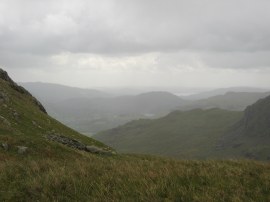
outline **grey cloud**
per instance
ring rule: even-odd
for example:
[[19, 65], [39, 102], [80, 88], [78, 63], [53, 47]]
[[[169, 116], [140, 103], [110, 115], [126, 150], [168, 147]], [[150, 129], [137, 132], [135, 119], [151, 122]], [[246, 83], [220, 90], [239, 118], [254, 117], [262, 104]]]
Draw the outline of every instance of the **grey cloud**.
[[255, 68], [262, 69], [269, 68], [270, 64], [270, 51], [245, 52], [240, 52], [236, 51], [232, 52], [228, 52], [196, 51], [180, 51], [180, 52], [161, 54], [157, 59], [157, 63], [160, 69], [165, 68], [169, 69], [170, 68], [179, 69], [187, 67], [194, 67], [192, 68], [200, 67], [204, 67], [230, 69], [257, 69]]
[[249, 1], [238, 0], [218, 1], [210, 0], [198, 1], [194, 0], [186, 1], [178, 1], [174, 0], [168, 1], [161, 0], [137, 1], [126, 0], [104, 1], [68, 1], [18, 1], [1, 1], [0, 6], [7, 8], [0, 15], [3, 20], [0, 25], [1, 33], [0, 37], [1, 49], [13, 51], [26, 51], [32, 53], [52, 54], [63, 51], [101, 53], [107, 54], [120, 53], [130, 53], [156, 51], [162, 52], [182, 50], [240, 51], [258, 51], [270, 49], [269, 28], [270, 16], [268, 10], [270, 2], [265, 0]]
[[86, 53], [119, 58], [132, 55], [142, 55], [148, 53], [158, 53], [157, 65], [160, 69], [173, 68], [181, 69], [184, 65], [194, 67], [201, 65], [216, 68], [270, 68], [270, 62], [270, 25], [270, 0], [228, 0], [224, 1], [210, 0], [172, 0], [168, 1], [164, 0], [103, 0], [99, 1], [91, 0], [79, 0], [75, 1], [57, 0], [38, 1], [34, 0], [1, 0], [0, 5], [0, 64], [9, 67], [34, 68], [52, 68], [56, 65], [51, 60], [52, 56], [67, 52], [74, 54]]

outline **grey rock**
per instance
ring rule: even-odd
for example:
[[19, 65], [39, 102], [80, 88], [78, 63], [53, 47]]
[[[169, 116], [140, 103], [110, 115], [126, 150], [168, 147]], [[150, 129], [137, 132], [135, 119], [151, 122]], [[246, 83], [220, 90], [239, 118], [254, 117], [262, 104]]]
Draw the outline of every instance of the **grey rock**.
[[5, 125], [10, 126], [11, 125], [9, 121], [2, 116], [0, 114], [0, 123], [4, 124]]
[[86, 146], [86, 151], [93, 153], [98, 153], [102, 150], [101, 149], [95, 146], [91, 145], [92, 146]]
[[26, 152], [28, 148], [29, 147], [21, 146], [17, 146], [18, 150], [18, 154], [22, 154], [26, 153]]
[[3, 149], [7, 151], [9, 149], [9, 145], [6, 143], [2, 143], [2, 147], [5, 148]]
[[13, 117], [17, 120], [18, 120], [20, 115], [19, 114], [15, 109], [13, 112]]
[[42, 129], [42, 128], [37, 122], [32, 120], [32, 124], [36, 127], [40, 129]]
[[101, 154], [110, 155], [115, 154], [113, 152], [105, 150], [101, 148], [97, 147], [93, 145], [89, 146], [86, 146], [86, 151], [91, 152], [89, 153]]
[[80, 141], [67, 137], [63, 135], [55, 134], [50, 134], [46, 136], [48, 140], [54, 141], [65, 145], [73, 148], [81, 150], [85, 150], [85, 145], [80, 142]]
[[8, 102], [9, 100], [9, 98], [6, 93], [0, 91], [0, 102]]
[[1, 69], [0, 70], [0, 79], [2, 79], [9, 82], [13, 82], [8, 75], [7, 72]]
[[80, 150], [86, 151], [91, 153], [100, 154], [110, 155], [115, 154], [111, 151], [108, 151], [101, 148], [93, 145], [87, 146], [79, 141], [63, 135], [57, 134], [48, 134], [45, 136], [48, 140], [57, 142], [67, 146], [70, 147]]
[[25, 94], [31, 97], [32, 98], [32, 102], [44, 113], [47, 114], [46, 110], [42, 104], [35, 98], [25, 89], [22, 87], [18, 85], [8, 76], [7, 72], [0, 68], [0, 79], [1, 79], [7, 82], [11, 88], [12, 88], [22, 94]]
[[0, 99], [4, 99], [4, 93], [0, 91]]

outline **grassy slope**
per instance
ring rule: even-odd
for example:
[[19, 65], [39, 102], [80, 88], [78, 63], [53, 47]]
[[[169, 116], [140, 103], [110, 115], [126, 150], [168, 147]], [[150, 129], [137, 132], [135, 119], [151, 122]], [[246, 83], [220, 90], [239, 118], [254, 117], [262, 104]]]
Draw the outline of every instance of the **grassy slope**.
[[[0, 201], [167, 201], [270, 201], [269, 189], [270, 185], [270, 164], [250, 161], [179, 161], [147, 156], [125, 155], [103, 156], [76, 150], [44, 139], [43, 134], [51, 130], [80, 140], [86, 144], [93, 144], [106, 147], [100, 143], [83, 136], [59, 123], [40, 111], [32, 102], [31, 97], [20, 94], [9, 87], [6, 82], [0, 80], [0, 91], [8, 94], [10, 100], [6, 103], [0, 103], [0, 115], [11, 123], [11, 125], [0, 121], [0, 142], [7, 142], [11, 148], [7, 151], [0, 147]], [[23, 145], [29, 147], [29, 151], [22, 155], [17, 154], [16, 146]], [[14, 119], [13, 110], [16, 110], [19, 115], [18, 119]], [[36, 122], [42, 129], [31, 122]]]
[[23, 157], [0, 161], [0, 192], [0, 201], [6, 201], [108, 201], [207, 201], [270, 201], [270, 165], [251, 161], [206, 161], [202, 162], [196, 161], [181, 161], [171, 160], [146, 156], [124, 156], [118, 155], [111, 157], [97, 156], [86, 153], [80, 152], [78, 155], [71, 154], [65, 159], [41, 158]]
[[[50, 142], [45, 139], [44, 135], [51, 132], [62, 134], [69, 137], [79, 140], [84, 143], [88, 145], [96, 145], [102, 147], [107, 147], [99, 142], [92, 139], [88, 138], [65, 126], [59, 122], [53, 119], [41, 111], [33, 102], [33, 98], [28, 95], [20, 93], [9, 86], [9, 83], [1, 79], [0, 80], [0, 92], [2, 92], [8, 97], [8, 101], [0, 103], [0, 115], [6, 119], [11, 125], [0, 121], [0, 142], [8, 142], [10, 145], [15, 147], [21, 145], [29, 147], [29, 151], [34, 153], [46, 155], [56, 149], [61, 149], [54, 143]], [[16, 118], [14, 115], [14, 112], [18, 114]]]
[[187, 111], [183, 112], [179, 111], [174, 112], [165, 117], [154, 120], [142, 120], [134, 121], [117, 128], [97, 134], [97, 135], [93, 137], [122, 152], [130, 152], [154, 154], [162, 155], [185, 158], [199, 158], [214, 157], [216, 154], [214, 149], [218, 140], [228, 127], [241, 118], [243, 112], [234, 112], [217, 109], [203, 110], [197, 109], [195, 110]]

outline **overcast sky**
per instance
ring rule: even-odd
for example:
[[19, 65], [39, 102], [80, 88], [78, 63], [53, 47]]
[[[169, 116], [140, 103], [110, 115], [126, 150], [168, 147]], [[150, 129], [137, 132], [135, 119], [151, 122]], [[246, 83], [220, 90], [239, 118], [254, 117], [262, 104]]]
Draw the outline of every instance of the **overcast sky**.
[[218, 87], [241, 86], [270, 87], [270, 0], [97, 0], [45, 0], [0, 0], [0, 66], [7, 70], [16, 81], [38, 81], [58, 83], [83, 87], [112, 86], [110, 87], [138, 86]]

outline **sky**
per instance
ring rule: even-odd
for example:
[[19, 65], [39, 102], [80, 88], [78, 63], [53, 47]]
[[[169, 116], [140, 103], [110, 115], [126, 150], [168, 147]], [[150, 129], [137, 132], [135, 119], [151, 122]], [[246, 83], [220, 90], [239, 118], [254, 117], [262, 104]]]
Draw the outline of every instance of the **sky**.
[[97, 87], [125, 87], [129, 86], [138, 87], [150, 86], [161, 87], [165, 86], [215, 88], [238, 86], [248, 86], [270, 88], [270, 0], [138, 0], [45, 0], [0, 0], [0, 66], [8, 72], [16, 82], [37, 81], [56, 83], [72, 86], [92, 88]]

